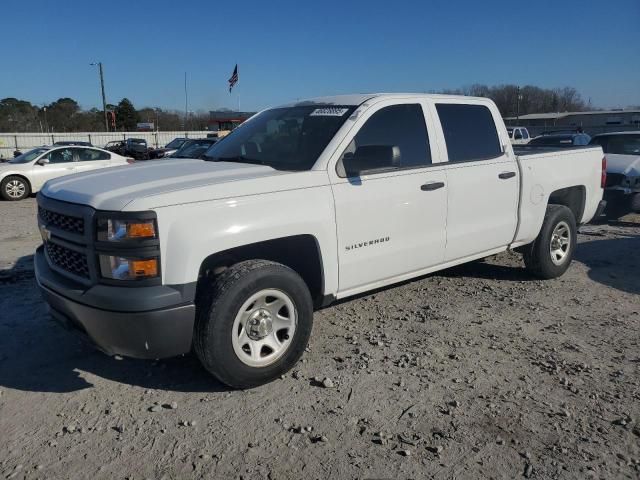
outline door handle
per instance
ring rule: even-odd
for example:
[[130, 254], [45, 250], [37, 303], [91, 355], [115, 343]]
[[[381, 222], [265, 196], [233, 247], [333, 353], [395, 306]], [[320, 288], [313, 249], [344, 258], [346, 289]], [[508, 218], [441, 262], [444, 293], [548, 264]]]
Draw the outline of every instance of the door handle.
[[498, 175], [498, 177], [501, 179], [507, 179], [512, 178], [516, 176], [516, 173], [514, 172], [503, 172]]
[[433, 182], [429, 183], [425, 183], [420, 187], [422, 191], [431, 191], [439, 189], [444, 187], [446, 183], [442, 182]]

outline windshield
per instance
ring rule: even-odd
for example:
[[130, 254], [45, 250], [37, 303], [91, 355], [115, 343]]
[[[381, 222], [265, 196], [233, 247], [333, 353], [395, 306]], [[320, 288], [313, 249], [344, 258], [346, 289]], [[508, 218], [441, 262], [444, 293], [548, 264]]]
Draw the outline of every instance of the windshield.
[[170, 149], [178, 149], [184, 144], [186, 140], [184, 139], [177, 138], [165, 145], [165, 148]]
[[604, 153], [626, 155], [640, 155], [640, 135], [624, 134], [626, 135], [610, 135], [594, 138], [592, 143], [601, 145], [603, 149]]
[[34, 160], [43, 153], [48, 151], [48, 148], [36, 148], [20, 155], [8, 161], [8, 163], [17, 164], [28, 163]]
[[184, 142], [183, 146], [174, 153], [171, 157], [178, 158], [198, 158], [202, 156], [215, 142], [210, 140], [191, 140]]
[[209, 149], [206, 153], [205, 160], [222, 161], [231, 161], [267, 165], [275, 169], [290, 170], [307, 170], [311, 169], [326, 146], [355, 108], [354, 106], [335, 106], [311, 105], [271, 109], [263, 112], [244, 123]]

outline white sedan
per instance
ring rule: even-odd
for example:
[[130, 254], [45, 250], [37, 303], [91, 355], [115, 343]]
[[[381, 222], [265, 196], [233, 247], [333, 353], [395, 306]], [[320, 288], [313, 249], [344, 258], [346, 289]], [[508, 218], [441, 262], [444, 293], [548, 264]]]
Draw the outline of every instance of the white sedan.
[[114, 166], [126, 165], [134, 160], [99, 148], [80, 146], [42, 146], [34, 149], [10, 160], [9, 162], [0, 164], [0, 195], [3, 199], [11, 201], [20, 200], [41, 189], [46, 181], [62, 176]]

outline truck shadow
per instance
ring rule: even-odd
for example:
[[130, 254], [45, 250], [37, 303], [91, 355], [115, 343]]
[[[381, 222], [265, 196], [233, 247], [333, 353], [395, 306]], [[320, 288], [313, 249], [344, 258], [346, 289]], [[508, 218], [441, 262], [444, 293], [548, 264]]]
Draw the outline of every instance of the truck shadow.
[[[68, 393], [94, 387], [92, 377], [149, 389], [182, 392], [225, 392], [230, 390], [205, 371], [193, 354], [161, 361], [149, 361], [113, 358], [95, 350], [91, 345], [52, 321], [37, 289], [33, 275], [33, 258], [29, 255], [19, 259], [15, 266], [7, 270], [0, 270], [0, 386], [24, 391]], [[632, 294], [640, 294], [640, 235], [581, 242], [577, 249], [575, 259], [587, 266], [590, 280]], [[475, 262], [380, 289], [336, 302], [341, 303], [433, 276], [482, 278], [491, 280], [522, 281], [536, 280], [520, 265], [499, 265], [491, 262]]]
[[623, 238], [608, 238], [600, 240], [593, 240], [581, 243], [576, 250], [575, 260], [582, 263], [589, 268], [588, 275], [591, 280], [615, 289], [632, 294], [640, 294], [640, 245], [640, 236], [631, 235]]
[[161, 361], [147, 361], [124, 358], [119, 360], [97, 351], [87, 340], [71, 331], [65, 329], [52, 320], [41, 297], [34, 279], [33, 256], [29, 255], [20, 258], [12, 268], [0, 271], [0, 387], [25, 391], [67, 393], [94, 387], [97, 378], [155, 390], [209, 393], [231, 390], [204, 370], [193, 354]]

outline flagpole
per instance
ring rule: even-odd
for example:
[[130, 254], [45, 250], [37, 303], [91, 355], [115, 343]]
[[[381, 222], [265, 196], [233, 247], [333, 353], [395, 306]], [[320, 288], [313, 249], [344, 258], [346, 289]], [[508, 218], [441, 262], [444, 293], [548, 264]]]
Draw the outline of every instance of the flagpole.
[[185, 70], [184, 75], [184, 81], [185, 101], [185, 108], [184, 127], [185, 133], [187, 132], [187, 128], [188, 108], [188, 103], [187, 82], [187, 73]]
[[240, 112], [240, 96], [238, 93], [237, 98], [237, 111]]

